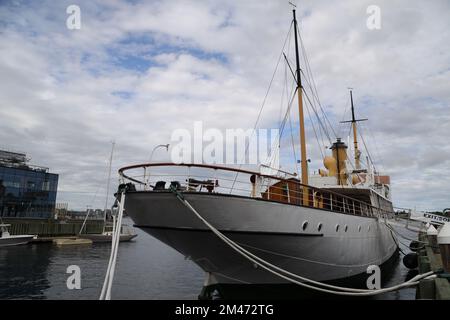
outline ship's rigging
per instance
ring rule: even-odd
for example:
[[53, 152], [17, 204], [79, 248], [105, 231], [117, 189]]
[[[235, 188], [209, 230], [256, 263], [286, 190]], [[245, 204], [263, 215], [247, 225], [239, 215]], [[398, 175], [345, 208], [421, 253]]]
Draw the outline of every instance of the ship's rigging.
[[[292, 150], [290, 164], [282, 163], [287, 167], [283, 169], [294, 172], [307, 185], [310, 172], [308, 166], [311, 161], [307, 154], [320, 154], [320, 158], [324, 159], [329, 149], [340, 136], [330, 120], [320, 99], [303, 39], [295, 15], [295, 10], [292, 11], [294, 15], [285, 38], [266, 92], [253, 127], [253, 134], [257, 129], [270, 94], [275, 82], [281, 83], [281, 93], [278, 122], [279, 136], [270, 148], [269, 157], [261, 164], [272, 168], [277, 166], [279, 152], [282, 147], [284, 137]], [[352, 120], [346, 121], [351, 123], [347, 137], [353, 130], [353, 146], [354, 156], [346, 160], [356, 176], [361, 172], [362, 152], [357, 140], [361, 141], [364, 147], [367, 161], [366, 167], [371, 167], [373, 172], [377, 172], [372, 155], [369, 150], [363, 135], [365, 131], [360, 124], [357, 128], [356, 122], [367, 119], [355, 119], [354, 114], [353, 96], [351, 91], [350, 95], [352, 115]], [[297, 95], [299, 106], [299, 121], [292, 120], [292, 106]], [[307, 144], [308, 134], [315, 139], [318, 148], [314, 148], [312, 144]], [[295, 137], [297, 130], [300, 141], [299, 147]], [[247, 142], [244, 156], [248, 156], [248, 142]], [[244, 158], [238, 167], [241, 168]], [[307, 119], [309, 124], [304, 124]]]

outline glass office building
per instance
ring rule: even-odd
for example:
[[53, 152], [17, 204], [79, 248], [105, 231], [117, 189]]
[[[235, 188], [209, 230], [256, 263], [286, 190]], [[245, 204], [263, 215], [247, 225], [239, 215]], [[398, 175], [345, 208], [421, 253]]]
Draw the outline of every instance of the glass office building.
[[5, 217], [19, 217], [34, 218], [52, 218], [54, 214], [56, 200], [58, 180], [58, 174], [49, 173], [48, 168], [31, 165], [27, 164], [28, 160], [25, 154], [0, 150], [0, 216]]

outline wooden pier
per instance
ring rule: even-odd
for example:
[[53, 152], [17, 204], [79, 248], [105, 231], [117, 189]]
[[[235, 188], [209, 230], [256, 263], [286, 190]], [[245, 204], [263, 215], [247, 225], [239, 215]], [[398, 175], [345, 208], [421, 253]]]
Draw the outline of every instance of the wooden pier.
[[[421, 280], [417, 288], [416, 295], [416, 299], [450, 300], [450, 285], [449, 278], [437, 276], [437, 278], [425, 280]], [[430, 271], [438, 271], [443, 269], [442, 259], [438, 247], [433, 247], [429, 245], [425, 245], [418, 252], [418, 263], [419, 273], [424, 273]], [[426, 233], [419, 233], [419, 241], [427, 242], [428, 241]]]
[[[40, 238], [57, 237], [69, 237], [78, 235], [83, 223], [83, 220], [66, 220], [44, 219], [11, 218], [7, 218], [3, 217], [4, 224], [5, 223], [11, 224], [10, 231], [11, 235], [24, 234], [29, 234], [36, 235]], [[96, 234], [103, 232], [103, 220], [87, 220], [83, 233]]]

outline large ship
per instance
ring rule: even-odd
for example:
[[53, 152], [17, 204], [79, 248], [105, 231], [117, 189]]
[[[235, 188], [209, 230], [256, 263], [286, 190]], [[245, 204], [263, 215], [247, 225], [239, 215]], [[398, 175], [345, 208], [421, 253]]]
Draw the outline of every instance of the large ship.
[[288, 281], [261, 267], [240, 254], [214, 232], [211, 227], [255, 256], [279, 268], [312, 280], [327, 282], [340, 281], [366, 273], [370, 265], [382, 265], [395, 255], [398, 249], [396, 240], [386, 223], [394, 214], [389, 185], [389, 177], [378, 174], [369, 164], [363, 167], [358, 142], [357, 126], [360, 119], [356, 119], [351, 95], [353, 142], [354, 157], [350, 158], [347, 153], [349, 147], [339, 138], [332, 143], [330, 155], [324, 158], [324, 169], [313, 175], [308, 174], [303, 103], [303, 89], [299, 59], [298, 28], [294, 9], [293, 25], [295, 44], [296, 67], [293, 73], [296, 86], [296, 100], [298, 100], [301, 165], [301, 175], [291, 174], [280, 170], [270, 173], [227, 166], [187, 163], [149, 163], [126, 166], [118, 170], [123, 182], [121, 190], [125, 196], [124, 203], [126, 212], [133, 220], [135, 225], [179, 252], [203, 269], [206, 274], [206, 286], [217, 284], [282, 284]]

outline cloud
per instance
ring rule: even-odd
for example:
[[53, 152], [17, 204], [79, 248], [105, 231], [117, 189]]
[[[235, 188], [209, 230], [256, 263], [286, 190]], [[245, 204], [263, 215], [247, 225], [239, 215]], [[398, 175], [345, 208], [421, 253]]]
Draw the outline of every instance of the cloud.
[[[179, 128], [191, 129], [194, 121], [203, 121], [206, 128], [252, 128], [256, 118], [289, 28], [291, 13], [288, 3], [276, 1], [114, 1], [80, 1], [82, 29], [69, 31], [65, 26], [67, 1], [3, 1], [0, 7], [0, 80], [0, 145], [27, 151], [34, 163], [49, 166], [52, 171], [60, 174], [58, 201], [69, 201], [71, 207], [84, 209], [86, 205], [103, 206], [107, 163], [111, 139], [117, 142], [113, 170], [127, 164], [147, 161], [153, 146], [169, 142], [172, 130]], [[449, 175], [450, 171], [448, 133], [450, 93], [448, 89], [450, 74], [450, 33], [447, 20], [450, 4], [446, 0], [432, 2], [378, 1], [382, 16], [382, 30], [372, 32], [366, 28], [366, 8], [372, 2], [346, 0], [330, 6], [327, 1], [303, 1], [299, 3], [298, 12], [303, 39], [322, 104], [339, 136], [346, 140], [349, 127], [336, 125], [343, 118], [348, 118], [349, 101], [347, 87], [353, 86], [358, 117], [370, 119], [361, 127], [379, 169], [390, 174], [395, 204], [399, 206], [441, 209], [448, 206]], [[288, 70], [281, 61], [260, 121], [260, 127], [277, 127], [287, 103], [281, 104], [281, 94]], [[319, 168], [321, 153], [312, 128], [308, 123], [307, 140], [312, 169]], [[282, 145], [286, 167], [293, 167], [290, 131], [287, 129]], [[293, 42], [288, 40], [285, 51], [293, 64]], [[153, 159], [167, 159], [167, 154], [159, 150]], [[294, 105], [291, 120], [295, 128], [298, 124]], [[298, 130], [291, 134], [298, 141]], [[90, 204], [97, 189], [96, 202]]]

